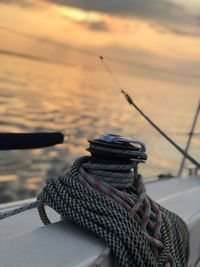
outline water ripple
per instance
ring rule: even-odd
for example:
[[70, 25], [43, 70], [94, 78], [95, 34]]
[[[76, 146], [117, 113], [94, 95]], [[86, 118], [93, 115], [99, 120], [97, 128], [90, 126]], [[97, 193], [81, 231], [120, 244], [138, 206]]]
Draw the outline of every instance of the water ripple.
[[[176, 173], [181, 159], [180, 155], [142, 119], [139, 114], [130, 107], [105, 74], [91, 69], [76, 68], [71, 66], [60, 67], [18, 58], [0, 57], [1, 61], [0, 68], [0, 132], [16, 132], [61, 131], [65, 134], [65, 143], [54, 147], [25, 151], [4, 151], [0, 153], [0, 202], [22, 199], [36, 196], [48, 176], [56, 175], [69, 166], [78, 156], [87, 153], [84, 149], [88, 146], [87, 139], [92, 139], [103, 133], [112, 133], [119, 134], [144, 141], [147, 145], [149, 157], [147, 164], [141, 168], [142, 173], [147, 177], [164, 172]], [[147, 80], [126, 75], [122, 77], [125, 85], [128, 89], [134, 83], [140, 89], [128, 90], [140, 106], [164, 129], [170, 133], [180, 131], [184, 133], [189, 131], [199, 93], [196, 88], [191, 92], [192, 88], [161, 83], [160, 81]], [[200, 145], [198, 137], [194, 139], [191, 149], [194, 157], [199, 158]], [[173, 138], [184, 148], [187, 136], [172, 134]], [[200, 132], [199, 125], [196, 130]]]

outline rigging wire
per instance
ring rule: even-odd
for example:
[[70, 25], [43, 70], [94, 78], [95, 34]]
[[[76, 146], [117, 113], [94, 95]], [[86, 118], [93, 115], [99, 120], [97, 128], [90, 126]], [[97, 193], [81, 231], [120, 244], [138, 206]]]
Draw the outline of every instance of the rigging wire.
[[134, 107], [150, 124], [152, 126], [170, 143], [186, 158], [194, 164], [198, 168], [200, 168], [200, 163], [198, 162], [186, 152], [177, 144], [163, 131], [142, 111], [136, 104], [128, 93], [123, 90], [118, 80], [112, 71], [106, 63], [103, 57], [104, 56], [99, 56], [101, 62], [108, 73], [109, 73], [117, 87], [121, 92], [124, 96], [128, 103]]

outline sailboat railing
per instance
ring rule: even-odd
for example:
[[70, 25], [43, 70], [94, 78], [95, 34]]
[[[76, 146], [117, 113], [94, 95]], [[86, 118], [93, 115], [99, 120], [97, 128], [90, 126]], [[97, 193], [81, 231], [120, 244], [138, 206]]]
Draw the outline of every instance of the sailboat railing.
[[[197, 108], [195, 114], [192, 124], [191, 131], [189, 133], [188, 139], [186, 144], [185, 151], [187, 153], [188, 153], [194, 132], [198, 117], [200, 110], [200, 100], [199, 100]], [[186, 158], [187, 157], [183, 156], [179, 169], [178, 174], [178, 176], [181, 176], [184, 168]], [[189, 175], [196, 174], [197, 174], [199, 168], [197, 166], [193, 166], [189, 168]]]

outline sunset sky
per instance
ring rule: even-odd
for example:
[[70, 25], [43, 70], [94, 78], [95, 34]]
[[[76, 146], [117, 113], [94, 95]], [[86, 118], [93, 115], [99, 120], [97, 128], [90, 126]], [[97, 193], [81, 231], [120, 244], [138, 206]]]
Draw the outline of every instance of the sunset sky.
[[195, 83], [199, 83], [200, 79], [200, 0], [129, 0], [103, 0], [99, 1], [79, 0], [0, 0], [0, 46], [1, 54], [6, 53], [15, 52], [47, 59], [53, 61], [87, 65], [95, 67], [93, 59], [100, 54], [104, 55], [109, 60], [133, 68], [144, 75], [148, 75], [148, 72], [158, 78], [174, 77], [182, 82], [183, 76]]

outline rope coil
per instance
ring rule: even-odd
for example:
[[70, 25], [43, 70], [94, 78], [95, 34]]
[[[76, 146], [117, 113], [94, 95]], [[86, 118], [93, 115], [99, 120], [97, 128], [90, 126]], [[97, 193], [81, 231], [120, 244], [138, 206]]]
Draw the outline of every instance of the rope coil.
[[[144, 185], [142, 181], [142, 176], [138, 174], [138, 163], [143, 162], [147, 158], [145, 151], [144, 146], [139, 148], [124, 139], [119, 141], [107, 141], [100, 139], [89, 141], [90, 145], [88, 149], [93, 156], [87, 157], [82, 157], [76, 160], [68, 171], [62, 175], [48, 180], [41, 194], [42, 201], [60, 213], [62, 217], [73, 221], [95, 233], [105, 241], [117, 259], [120, 267], [147, 266], [183, 267], [187, 265], [189, 254], [188, 230], [183, 221], [176, 215], [168, 211], [156, 203], [147, 196]], [[42, 202], [38, 209], [42, 220], [44, 224], [49, 224], [50, 222], [45, 212]], [[102, 261], [106, 257], [104, 253], [98, 261]], [[107, 256], [109, 249], [105, 248]], [[92, 266], [100, 266], [98, 263]]]

